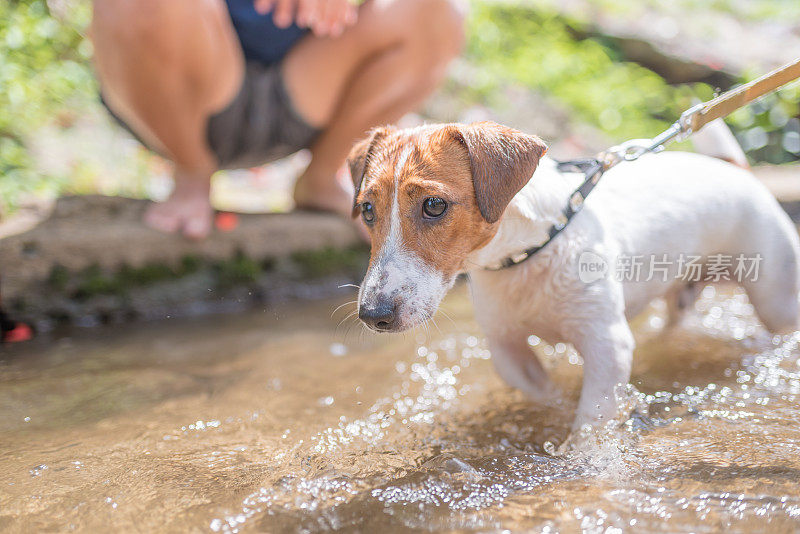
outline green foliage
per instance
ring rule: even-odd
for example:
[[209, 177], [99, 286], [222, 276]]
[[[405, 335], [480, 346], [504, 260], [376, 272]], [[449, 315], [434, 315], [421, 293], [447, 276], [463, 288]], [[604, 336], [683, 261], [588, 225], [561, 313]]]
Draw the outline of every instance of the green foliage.
[[9, 209], [21, 193], [37, 191], [53, 185], [52, 176], [49, 183], [31, 170], [33, 166], [26, 148], [26, 140], [47, 122], [55, 120], [65, 124], [70, 121], [70, 111], [95, 94], [95, 83], [89, 65], [91, 50], [81, 31], [88, 23], [90, 12], [90, 2], [63, 2], [65, 20], [56, 20], [44, 0], [3, 0], [0, 4], [0, 212]]
[[[136, 267], [124, 266], [118, 269], [104, 269], [95, 264], [77, 272], [72, 272], [60, 265], [54, 266], [47, 280], [48, 290], [82, 302], [100, 296], [127, 298], [138, 288], [152, 287], [160, 283], [192, 278], [209, 281], [218, 289], [223, 290], [245, 286], [255, 287], [264, 276], [273, 272], [277, 265], [275, 259], [267, 258], [261, 261], [246, 256], [244, 252], [238, 251], [228, 259], [212, 261], [193, 256], [186, 256], [175, 266], [156, 263]], [[290, 271], [300, 279], [318, 278], [335, 274], [349, 274], [357, 277], [362, 274], [369, 254], [365, 247], [358, 246], [348, 249], [327, 248], [296, 253], [291, 256]]]
[[362, 246], [348, 249], [340, 249], [329, 247], [325, 249], [296, 252], [291, 257], [293, 263], [298, 266], [303, 276], [310, 278], [318, 278], [339, 272], [362, 273], [364, 268], [365, 250]]
[[474, 4], [468, 58], [478, 67], [479, 77], [475, 82], [484, 94], [496, 94], [503, 84], [516, 83], [548, 94], [576, 113], [579, 118], [598, 127], [615, 139], [649, 137], [662, 130], [678, 116], [681, 110], [689, 106], [693, 94], [706, 98], [711, 96], [711, 89], [701, 84], [691, 88], [675, 88], [668, 85], [660, 76], [645, 68], [617, 57], [614, 50], [593, 39], [576, 40], [564, 20], [554, 13], [519, 4], [479, 2]]
[[116, 277], [121, 287], [143, 286], [156, 283], [161, 281], [173, 279], [184, 275], [181, 269], [176, 270], [161, 264], [149, 264], [136, 269], [129, 266], [123, 266]]
[[81, 280], [74, 294], [74, 298], [78, 300], [84, 300], [95, 295], [108, 294], [120, 294], [123, 289], [121, 279], [107, 275], [99, 266], [93, 265], [84, 270], [81, 274]]
[[[740, 19], [751, 21], [767, 21], [796, 20], [800, 15], [800, 3], [793, 0], [671, 0], [671, 8], [682, 13], [697, 13], [706, 10], [710, 10], [735, 14]], [[657, 8], [663, 6], [663, 0], [639, 0], [639, 5], [644, 6], [650, 5]]]
[[[697, 99], [704, 101], [714, 96], [712, 87], [701, 83], [672, 87], [657, 74], [637, 64], [626, 61], [613, 47], [598, 39], [577, 39], [571, 29], [582, 26], [544, 8], [521, 3], [473, 2], [473, 12], [467, 57], [478, 68], [472, 91], [491, 105], [503, 105], [493, 100], [502, 94], [501, 88], [509, 83], [518, 84], [551, 96], [584, 121], [597, 127], [615, 141], [653, 136], [662, 131]], [[761, 162], [781, 163], [800, 159], [800, 85], [796, 83], [734, 114], [728, 121], [751, 159]], [[613, 9], [612, 2], [605, 2], [603, 10]], [[751, 73], [743, 82], [763, 73]], [[717, 0], [728, 6], [728, 0]], [[778, 7], [789, 9], [789, 3]]]
[[[161, 264], [149, 264], [135, 268], [126, 265], [115, 271], [104, 270], [97, 265], [92, 265], [77, 273], [72, 274], [62, 266], [55, 266], [51, 272], [48, 281], [49, 287], [58, 293], [67, 293], [77, 300], [85, 300], [100, 295], [126, 296], [133, 288], [150, 286], [162, 282], [179, 279], [197, 272], [202, 265], [202, 261], [195, 257], [186, 256], [176, 268]], [[231, 260], [232, 264], [240, 261], [237, 255], [237, 259]]]
[[47, 281], [49, 287], [57, 291], [63, 291], [67, 286], [70, 280], [70, 275], [68, 270], [64, 267], [60, 265], [55, 265], [52, 270]]
[[218, 287], [223, 288], [228, 288], [240, 285], [246, 285], [255, 283], [262, 272], [261, 267], [258, 262], [245, 256], [243, 252], [238, 251], [233, 258], [217, 263], [214, 267], [215, 275]]
[[774, 93], [765, 96], [754, 103], [733, 113], [727, 120], [732, 126], [740, 143], [753, 160], [774, 163], [781, 163], [800, 159], [800, 83], [795, 82]]

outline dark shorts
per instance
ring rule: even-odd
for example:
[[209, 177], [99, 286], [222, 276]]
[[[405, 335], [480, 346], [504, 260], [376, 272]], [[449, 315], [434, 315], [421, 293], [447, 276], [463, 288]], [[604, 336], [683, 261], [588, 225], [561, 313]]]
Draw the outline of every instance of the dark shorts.
[[[320, 132], [305, 121], [296, 110], [286, 89], [281, 70], [282, 60], [288, 52], [306, 32], [295, 26], [285, 29], [275, 28], [270, 15], [258, 15], [253, 8], [253, 0], [227, 0], [229, 13], [241, 44], [246, 63], [245, 75], [238, 94], [224, 109], [210, 117], [207, 123], [207, 138], [209, 146], [216, 157], [220, 169], [245, 168], [264, 164], [289, 155], [304, 148], [308, 148]], [[147, 146], [134, 131], [109, 109], [112, 116], [141, 142]]]
[[281, 73], [280, 64], [266, 66], [252, 60], [247, 62], [245, 76], [238, 95], [225, 109], [210, 117], [207, 124], [207, 137], [210, 148], [218, 159], [219, 168], [226, 169], [252, 167], [282, 158], [310, 146], [320, 131], [311, 126], [297, 113], [286, 90]]

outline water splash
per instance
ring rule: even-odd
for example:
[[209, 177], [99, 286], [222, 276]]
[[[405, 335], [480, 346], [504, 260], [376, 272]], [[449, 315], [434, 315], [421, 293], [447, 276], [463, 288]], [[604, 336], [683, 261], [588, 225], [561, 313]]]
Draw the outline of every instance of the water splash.
[[[653, 446], [657, 435], [689, 423], [756, 424], [772, 416], [762, 408], [773, 405], [775, 397], [791, 404], [800, 393], [800, 368], [797, 363], [800, 334], [772, 338], [761, 329], [741, 291], [723, 299], [707, 289], [697, 303], [697, 313], [687, 319], [684, 328], [743, 343], [751, 351], [738, 365], [724, 370], [719, 383], [687, 385], [677, 391], [640, 392], [630, 384], [615, 391], [620, 411], [600, 429], [582, 429], [560, 444], [546, 439], [536, 452], [497, 433], [492, 443], [470, 444], [441, 431], [443, 426], [461, 423], [451, 412], [458, 412], [465, 397], [470, 395], [470, 383], [460, 381], [461, 371], [473, 361], [489, 358], [489, 352], [472, 336], [449, 336], [432, 346], [418, 346], [416, 360], [395, 366], [401, 383], [393, 393], [373, 404], [365, 418], [346, 420], [313, 436], [308, 443], [298, 443], [290, 456], [303, 459], [304, 473], [261, 488], [243, 501], [241, 511], [212, 521], [213, 530], [237, 532], [252, 518], [274, 516], [294, 510], [308, 518], [328, 517], [327, 524], [347, 525], [347, 506], [388, 518], [396, 525], [423, 530], [500, 528], [500, 510], [536, 500], [535, 496], [559, 487], [589, 482], [609, 488], [602, 498], [608, 506], [576, 505], [559, 519], [539, 520], [536, 528], [558, 530], [572, 524], [587, 532], [607, 532], [633, 527], [653, 527], [660, 521], [685, 522], [687, 512], [702, 519], [712, 516], [725, 523], [769, 516], [793, 519], [798, 515], [798, 499], [702, 491], [687, 494], [669, 486], [669, 468]], [[548, 359], [560, 358], [572, 366], [581, 363], [568, 346], [550, 346], [534, 336], [528, 341]], [[684, 459], [710, 460], [701, 437], [677, 442]], [[411, 466], [399, 451], [414, 447], [429, 454]], [[497, 427], [510, 434], [530, 432], [524, 424], [508, 423]], [[392, 459], [377, 462], [376, 454]], [[793, 449], [800, 451], [800, 440]]]

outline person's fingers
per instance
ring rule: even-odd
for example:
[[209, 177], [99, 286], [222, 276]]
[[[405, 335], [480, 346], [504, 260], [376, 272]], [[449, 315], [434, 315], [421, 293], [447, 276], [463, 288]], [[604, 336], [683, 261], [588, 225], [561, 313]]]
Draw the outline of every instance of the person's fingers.
[[304, 28], [309, 28], [313, 26], [318, 17], [318, 15], [320, 0], [300, 0], [296, 21], [297, 25]]
[[333, 37], [337, 37], [341, 35], [347, 27], [355, 24], [357, 17], [357, 7], [349, 0], [332, 0], [339, 5], [332, 23], [331, 33]]
[[349, 3], [347, 0], [323, 0], [325, 9], [323, 17], [314, 28], [317, 35], [322, 36], [330, 36], [335, 37], [341, 34], [344, 29]]
[[258, 13], [263, 15], [267, 13], [272, 9], [275, 0], [254, 0], [254, 8]]
[[345, 25], [350, 26], [354, 25], [357, 21], [358, 17], [358, 6], [350, 2], [347, 2], [347, 8], [345, 18]]
[[273, 11], [273, 21], [278, 28], [288, 28], [293, 22], [297, 0], [275, 0], [275, 5]]
[[312, 26], [314, 34], [318, 37], [322, 37], [327, 36], [329, 31], [328, 18], [328, 13], [331, 8], [332, 0], [318, 0], [317, 17]]
[[347, 11], [349, 4], [348, 0], [330, 0], [332, 8], [328, 15], [329, 33], [331, 37], [337, 37], [341, 35], [344, 30], [346, 22]]

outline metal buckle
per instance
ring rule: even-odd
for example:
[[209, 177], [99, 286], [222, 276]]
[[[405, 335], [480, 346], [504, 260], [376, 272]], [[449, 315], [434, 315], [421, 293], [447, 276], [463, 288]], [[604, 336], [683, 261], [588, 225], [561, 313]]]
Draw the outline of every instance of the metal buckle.
[[607, 170], [621, 161], [634, 161], [647, 153], [657, 153], [663, 150], [668, 143], [677, 140], [683, 140], [692, 133], [693, 118], [703, 109], [704, 105], [700, 103], [685, 111], [677, 121], [672, 124], [669, 128], [654, 138], [647, 140], [636, 140], [617, 146], [602, 154], [599, 159], [604, 162], [604, 170]]

